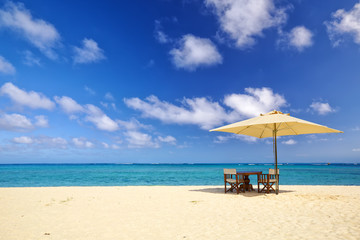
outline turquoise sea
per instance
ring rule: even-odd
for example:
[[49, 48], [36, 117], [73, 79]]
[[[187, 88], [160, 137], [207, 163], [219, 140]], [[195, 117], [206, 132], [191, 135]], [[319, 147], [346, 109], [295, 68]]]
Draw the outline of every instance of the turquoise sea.
[[[162, 185], [223, 185], [223, 168], [235, 168], [242, 171], [260, 170], [267, 174], [269, 168], [274, 166], [271, 164], [28, 164], [20, 165], [22, 164], [10, 165], [4, 164], [0, 166], [0, 187], [31, 187], [54, 186], [97, 186]], [[287, 185], [360, 185], [360, 165], [352, 164], [284, 164], [279, 166], [280, 172], [280, 184]], [[251, 176], [251, 181], [256, 184], [256, 176]]]

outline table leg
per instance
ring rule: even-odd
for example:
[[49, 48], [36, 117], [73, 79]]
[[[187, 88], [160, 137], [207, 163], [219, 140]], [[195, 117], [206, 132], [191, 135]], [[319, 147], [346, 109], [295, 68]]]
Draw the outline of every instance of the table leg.
[[248, 175], [245, 175], [244, 178], [245, 189], [246, 191], [250, 191], [250, 187], [249, 186], [250, 180]]

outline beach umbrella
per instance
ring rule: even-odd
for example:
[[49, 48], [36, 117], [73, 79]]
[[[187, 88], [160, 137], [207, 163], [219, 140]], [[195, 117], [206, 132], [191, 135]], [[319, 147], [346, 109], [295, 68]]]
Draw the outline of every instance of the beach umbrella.
[[337, 130], [329, 128], [325, 126], [314, 123], [293, 117], [290, 116], [290, 114], [283, 114], [282, 112], [274, 110], [266, 114], [261, 114], [257, 117], [216, 128], [209, 131], [215, 131], [226, 132], [251, 136], [258, 138], [262, 138], [273, 137], [273, 149], [275, 162], [276, 188], [276, 194], [278, 194], [279, 188], [278, 180], [277, 151], [277, 136], [296, 135], [306, 134], [325, 133], [342, 133], [342, 131]]

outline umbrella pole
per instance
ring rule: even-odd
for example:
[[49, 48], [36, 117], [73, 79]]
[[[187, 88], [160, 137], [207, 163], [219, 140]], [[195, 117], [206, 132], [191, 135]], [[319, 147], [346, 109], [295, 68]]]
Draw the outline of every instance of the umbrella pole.
[[277, 175], [278, 171], [277, 156], [277, 134], [276, 125], [274, 122], [273, 140], [274, 138], [274, 147], [275, 163], [275, 171], [276, 187], [276, 194], [278, 194], [279, 190], [278, 173]]

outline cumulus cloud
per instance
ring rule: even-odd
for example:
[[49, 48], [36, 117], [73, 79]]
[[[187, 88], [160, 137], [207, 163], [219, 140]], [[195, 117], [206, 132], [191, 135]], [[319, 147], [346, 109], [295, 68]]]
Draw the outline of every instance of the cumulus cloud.
[[299, 51], [300, 52], [309, 47], [313, 45], [313, 34], [310, 30], [303, 26], [297, 26], [292, 29], [289, 33], [283, 33], [278, 43], [287, 47], [293, 48]]
[[60, 35], [56, 29], [53, 25], [41, 19], [34, 18], [28, 9], [26, 9], [24, 5], [20, 3], [14, 3], [10, 1], [5, 4], [5, 5], [0, 11], [0, 28], [6, 28], [15, 32], [19, 34], [37, 48], [50, 59], [56, 59], [58, 55], [54, 52], [54, 48], [59, 44], [60, 40]]
[[165, 43], [171, 42], [172, 40], [163, 32], [161, 22], [159, 20], [155, 20], [155, 25], [154, 36], [156, 40], [160, 43], [164, 44]]
[[143, 100], [135, 98], [124, 99], [125, 104], [131, 108], [140, 111], [143, 117], [158, 119], [165, 123], [188, 124], [192, 124], [197, 125], [206, 130], [224, 123], [238, 121], [246, 117], [250, 117], [257, 116], [261, 113], [266, 113], [270, 111], [287, 105], [285, 98], [281, 95], [274, 93], [270, 88], [245, 88], [245, 94], [233, 94], [225, 96], [223, 101], [226, 106], [231, 108], [231, 110], [227, 110], [223, 107], [218, 102], [214, 102], [206, 98], [184, 98], [179, 106], [172, 104], [168, 102], [159, 100], [156, 96], [150, 96]]
[[178, 47], [174, 48], [169, 52], [172, 57], [172, 62], [177, 68], [181, 68], [186, 70], [193, 71], [202, 66], [210, 66], [222, 63], [222, 57], [218, 51], [216, 47], [211, 40], [204, 38], [200, 38], [189, 34], [183, 36], [181, 40], [178, 43]]
[[177, 106], [168, 102], [159, 100], [156, 96], [150, 96], [145, 99], [145, 101], [138, 98], [125, 99], [125, 104], [129, 107], [142, 112], [143, 117], [146, 117], [158, 119], [166, 123], [191, 124], [199, 125], [203, 129], [208, 129], [231, 119], [235, 120], [237, 117], [227, 113], [219, 103], [210, 101], [206, 98], [194, 98], [192, 99], [184, 98], [181, 106]]
[[105, 59], [104, 51], [100, 48], [99, 48], [97, 43], [93, 39], [89, 39], [85, 38], [82, 42], [82, 46], [80, 47], [74, 47], [74, 53], [73, 60], [74, 64], [83, 64], [99, 62], [101, 60]]
[[108, 149], [110, 147], [109, 144], [108, 144], [104, 142], [101, 143], [104, 148]]
[[353, 38], [353, 39], [356, 44], [360, 44], [360, 3], [356, 3], [353, 8], [346, 12], [344, 9], [339, 9], [333, 13], [332, 12], [331, 21], [326, 21], [325, 23], [329, 37], [333, 44], [333, 46], [337, 46], [343, 41], [343, 37], [347, 35]]
[[221, 31], [227, 36], [234, 41], [236, 46], [241, 49], [245, 49], [253, 46], [256, 42], [256, 37], [263, 37], [263, 31], [269, 28], [277, 27], [286, 22], [287, 16], [284, 8], [277, 8], [274, 4], [274, 0], [205, 0], [206, 6], [212, 8], [218, 19]]
[[50, 147], [61, 148], [66, 148], [68, 144], [68, 143], [64, 138], [58, 137], [51, 137], [43, 136], [36, 139], [37, 144], [38, 143], [40, 143]]
[[29, 130], [33, 128], [33, 124], [32, 124], [31, 120], [24, 116], [19, 114], [8, 114], [2, 113], [4, 114], [0, 114], [0, 129], [4, 130], [13, 131], [20, 131]]
[[89, 93], [91, 95], [96, 95], [96, 92], [92, 89], [87, 86], [84, 86], [85, 91]]
[[94, 146], [94, 144], [86, 139], [87, 138], [72, 138], [72, 142], [76, 147], [81, 148], [93, 148]]
[[112, 149], [117, 150], [115, 149], [120, 149], [120, 147], [116, 144], [111, 144], [111, 145], [107, 143], [103, 142], [101, 143], [104, 148], [108, 149]]
[[118, 124], [113, 120], [105, 114], [97, 107], [91, 104], [87, 104], [86, 106], [85, 104], [85, 111], [87, 115], [85, 118], [85, 120], [93, 123], [98, 129], [112, 132], [118, 130], [119, 128]]
[[12, 139], [12, 142], [20, 144], [25, 144], [30, 145], [30, 144], [37, 147], [48, 148], [59, 148], [63, 149], [67, 148], [68, 142], [64, 139], [60, 137], [52, 137], [44, 136], [32, 137], [26, 136], [22, 136], [20, 137], [16, 137]]
[[297, 144], [297, 142], [295, 141], [296, 140], [290, 139], [286, 141], [282, 141], [282, 144], [291, 145]]
[[25, 65], [32, 66], [41, 66], [41, 64], [40, 59], [35, 56], [31, 51], [27, 50], [23, 52], [23, 62]]
[[117, 150], [115, 149], [120, 149], [120, 145], [119, 147], [117, 144], [113, 144], [109, 147], [111, 147], [111, 149]]
[[56, 103], [60, 105], [61, 108], [65, 113], [70, 114], [81, 112], [84, 112], [84, 108], [74, 100], [71, 98], [67, 96], [63, 96], [61, 97], [55, 96], [54, 99]]
[[77, 118], [75, 114], [80, 114], [84, 115], [84, 119], [85, 121], [93, 123], [99, 130], [110, 131], [110, 132], [118, 130], [119, 126], [117, 122], [113, 120], [108, 116], [99, 108], [91, 104], [81, 105], [71, 98], [67, 96], [63, 96], [61, 97], [55, 96], [54, 99], [56, 103], [60, 105], [61, 109], [67, 114], [69, 114], [71, 118]]
[[261, 113], [266, 113], [270, 111], [275, 109], [279, 109], [287, 105], [287, 103], [284, 97], [280, 95], [273, 92], [272, 89], [263, 87], [265, 88], [245, 88], [245, 94], [234, 94], [226, 95], [224, 99], [224, 104], [232, 108], [243, 116], [248, 117], [252, 117], [257, 116]]
[[116, 104], [115, 103], [111, 103], [103, 102], [101, 100], [100, 104], [105, 108], [109, 108], [110, 106], [113, 110], [117, 110]]
[[32, 144], [34, 142], [32, 138], [25, 136], [20, 136], [22, 137], [17, 137], [13, 138], [13, 142], [15, 143], [26, 144]]
[[15, 74], [16, 72], [15, 67], [8, 61], [4, 58], [5, 57], [0, 56], [0, 73], [11, 75]]
[[172, 136], [165, 136], [167, 137], [158, 136], [158, 138], [157, 139], [161, 142], [167, 143], [172, 145], [176, 145], [176, 138]]
[[150, 134], [143, 133], [136, 131], [127, 131], [125, 134], [129, 149], [130, 148], [159, 148], [160, 146], [157, 142], [153, 141], [152, 136], [148, 135]]
[[50, 110], [54, 108], [55, 104], [51, 100], [41, 93], [36, 92], [32, 91], [27, 92], [21, 89], [9, 82], [3, 85], [0, 89], [0, 94], [2, 95], [6, 95], [14, 102], [21, 106], [25, 106], [29, 107], [33, 109], [38, 109], [40, 108]]
[[39, 116], [35, 116], [36, 122], [35, 121], [35, 126], [42, 127], [44, 128], [49, 126], [48, 124], [48, 120], [46, 116], [40, 115]]
[[224, 143], [232, 139], [234, 139], [246, 142], [251, 143], [257, 142], [258, 139], [254, 137], [250, 136], [234, 134], [229, 134], [225, 136], [224, 135], [216, 136], [215, 140], [213, 141], [216, 143]]
[[332, 112], [335, 112], [335, 109], [332, 108], [329, 104], [330, 103], [314, 102], [310, 105], [310, 108], [316, 112], [320, 115], [325, 115]]
[[132, 131], [142, 129], [149, 129], [152, 127], [141, 123], [136, 119], [134, 118], [129, 119], [131, 120], [125, 121], [117, 119], [116, 121], [120, 127], [128, 131]]
[[34, 118], [34, 122], [30, 119], [23, 115], [14, 113], [15, 114], [9, 114], [4, 113], [0, 114], [0, 129], [10, 131], [22, 131], [31, 130], [35, 128], [36, 127], [48, 127], [48, 121], [47, 117], [42, 115], [36, 116]]
[[111, 101], [115, 101], [115, 99], [111, 93], [109, 92], [107, 92], [104, 97], [106, 100]]

